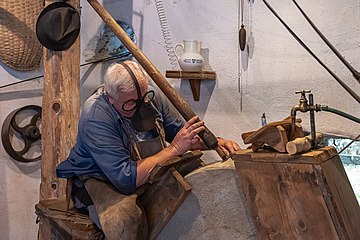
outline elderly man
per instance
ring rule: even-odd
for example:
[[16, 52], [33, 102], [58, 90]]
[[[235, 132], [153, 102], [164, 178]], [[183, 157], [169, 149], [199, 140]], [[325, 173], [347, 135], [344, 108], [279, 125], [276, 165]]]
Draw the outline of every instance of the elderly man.
[[[58, 177], [74, 179], [72, 194], [75, 207], [87, 209], [91, 218], [98, 227], [103, 228], [100, 223], [91, 198], [84, 187], [84, 182], [90, 178], [111, 183], [120, 194], [127, 195], [134, 193], [136, 189], [148, 181], [149, 174], [156, 165], [172, 157], [181, 155], [190, 150], [207, 149], [197, 134], [204, 129], [204, 122], [195, 117], [184, 123], [174, 108], [164, 95], [156, 91], [156, 89], [148, 85], [147, 76], [136, 62], [126, 61], [109, 67], [104, 78], [104, 86], [99, 87], [95, 93], [85, 102], [79, 122], [77, 141], [66, 160], [59, 164], [56, 171]], [[219, 138], [219, 145], [228, 153], [239, 149], [238, 144], [232, 141]]]

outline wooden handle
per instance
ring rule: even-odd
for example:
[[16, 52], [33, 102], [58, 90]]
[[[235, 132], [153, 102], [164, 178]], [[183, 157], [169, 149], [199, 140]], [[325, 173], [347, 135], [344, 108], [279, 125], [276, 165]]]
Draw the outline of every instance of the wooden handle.
[[[184, 118], [187, 121], [196, 115], [191, 109], [189, 105], [185, 102], [160, 72], [128, 36], [126, 33], [118, 24], [106, 10], [97, 0], [88, 0], [89, 3], [114, 33], [124, 45], [132, 54], [139, 63], [167, 97], [170, 101]], [[216, 138], [210, 131], [210, 130], [206, 128], [206, 134], [203, 134], [203, 136], [207, 136], [212, 135], [211, 139], [212, 138]], [[226, 158], [226, 154], [224, 152], [223, 154], [219, 154], [222, 159]], [[215, 147], [206, 145], [210, 148], [216, 149], [217, 143]], [[205, 143], [207, 143], [207, 140], [200, 136]], [[220, 152], [217, 150], [218, 154]]]

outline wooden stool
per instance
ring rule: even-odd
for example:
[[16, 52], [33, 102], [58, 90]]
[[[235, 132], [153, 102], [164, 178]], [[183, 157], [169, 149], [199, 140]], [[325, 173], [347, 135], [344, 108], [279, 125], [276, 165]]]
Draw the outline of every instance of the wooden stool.
[[58, 198], [54, 199], [49, 199], [41, 201], [35, 205], [36, 214], [38, 215], [38, 221], [40, 225], [44, 225], [40, 228], [42, 231], [41, 235], [45, 239], [68, 240], [98, 240], [102, 239], [103, 234], [91, 221], [87, 215], [79, 213], [74, 207], [70, 208], [68, 213], [66, 216], [66, 202], [65, 198]]
[[241, 150], [232, 155], [236, 169], [241, 180], [241, 185], [260, 239], [342, 239], [360, 239], [360, 208], [346, 174], [337, 151], [332, 147], [325, 147], [302, 154], [292, 155], [262, 150], [256, 153], [251, 150]]

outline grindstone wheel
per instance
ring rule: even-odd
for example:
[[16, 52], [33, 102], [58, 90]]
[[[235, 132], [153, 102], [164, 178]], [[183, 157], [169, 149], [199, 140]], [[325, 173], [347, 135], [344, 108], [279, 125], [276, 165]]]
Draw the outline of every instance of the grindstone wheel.
[[41, 159], [41, 134], [39, 126], [41, 125], [41, 118], [42, 110], [40, 106], [32, 105], [28, 105], [21, 108], [17, 109], [13, 111], [8, 115], [4, 121], [1, 132], [2, 143], [6, 152], [14, 159], [21, 162], [30, 162], [37, 161]]

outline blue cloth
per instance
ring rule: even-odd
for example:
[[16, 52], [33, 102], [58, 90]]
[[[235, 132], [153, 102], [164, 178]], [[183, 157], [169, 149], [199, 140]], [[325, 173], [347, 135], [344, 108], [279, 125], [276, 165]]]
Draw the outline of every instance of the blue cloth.
[[[137, 163], [130, 157], [130, 148], [128, 136], [122, 126], [127, 119], [122, 118], [109, 101], [108, 98], [102, 87], [97, 92], [87, 99], [85, 103], [79, 120], [77, 141], [66, 160], [60, 163], [56, 170], [57, 177], [64, 178], [69, 178], [77, 176], [82, 177], [96, 177], [105, 178], [109, 181], [123, 194], [132, 194], [136, 189], [136, 171]], [[171, 142], [184, 123], [173, 106], [163, 94], [149, 86], [149, 90], [155, 90], [154, 105], [157, 111], [157, 117], [163, 124], [165, 132], [165, 141]], [[156, 131], [150, 131], [141, 134], [142, 139], [149, 139], [155, 137]]]

